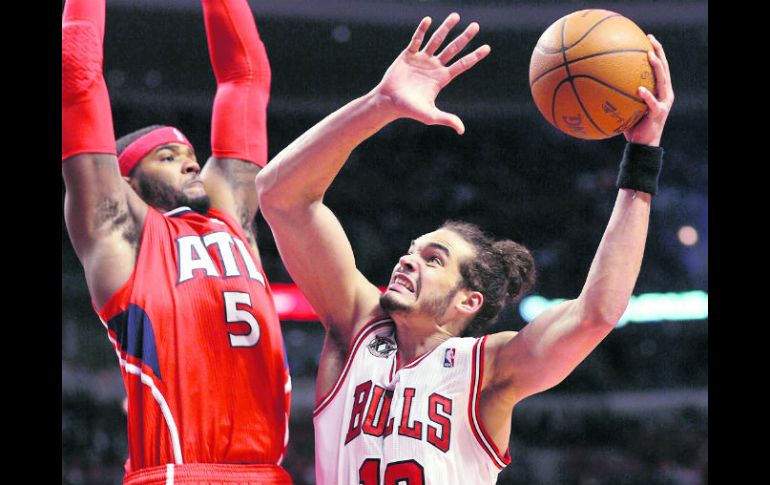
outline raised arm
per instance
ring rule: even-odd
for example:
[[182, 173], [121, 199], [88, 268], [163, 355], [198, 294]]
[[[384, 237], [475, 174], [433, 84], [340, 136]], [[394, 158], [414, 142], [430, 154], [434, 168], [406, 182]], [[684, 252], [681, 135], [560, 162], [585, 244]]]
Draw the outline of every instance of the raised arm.
[[644, 88], [639, 88], [639, 94], [647, 103], [649, 111], [646, 117], [625, 135], [631, 144], [626, 148], [618, 184], [620, 188], [611, 217], [589, 271], [584, 287], [577, 299], [562, 303], [548, 310], [527, 325], [515, 337], [505, 332], [490, 336], [487, 348], [490, 370], [484, 384], [495, 396], [487, 400], [487, 427], [501, 425], [499, 420], [510, 419], [511, 408], [523, 398], [554, 386], [563, 380], [599, 343], [614, 327], [625, 312], [639, 273], [647, 235], [651, 196], [655, 191], [662, 153], [659, 145], [664, 125], [674, 99], [669, 69], [662, 46], [650, 35], [654, 50], [648, 56], [656, 74], [657, 98]]
[[65, 218], [68, 232], [74, 248], [84, 268], [89, 289], [94, 302], [100, 307], [127, 280], [133, 270], [142, 223], [147, 207], [122, 178], [118, 168], [111, 110], [106, 86], [103, 76], [103, 42], [105, 22], [105, 0], [68, 0], [64, 7], [62, 22], [62, 172], [66, 188], [65, 203]]
[[267, 142], [266, 109], [269, 99], [271, 72], [266, 50], [259, 36], [252, 13], [246, 0], [203, 0], [203, 8], [210, 58], [217, 82], [217, 91], [213, 105], [211, 140], [212, 156], [204, 166], [201, 175], [213, 206], [234, 216], [241, 224], [252, 246], [256, 250], [256, 237], [253, 223], [258, 204], [254, 183], [255, 176], [267, 161]]
[[421, 50], [424, 38], [431, 21], [428, 17], [422, 20], [409, 44], [388, 69], [380, 83], [369, 93], [349, 103], [320, 122], [279, 153], [256, 178], [262, 213], [270, 225], [283, 260], [290, 274], [313, 306], [327, 329], [331, 327], [347, 341], [356, 326], [379, 312], [379, 290], [357, 270], [350, 243], [336, 217], [323, 202], [324, 194], [354, 148], [392, 121], [401, 118], [411, 118], [427, 124], [438, 124], [451, 127], [461, 134], [464, 128], [459, 118], [436, 108], [435, 99], [441, 89], [488, 54], [489, 46], [482, 46], [453, 63], [448, 64], [478, 32], [478, 25], [473, 23], [441, 52], [436, 53], [451, 28], [459, 22], [459, 15], [453, 14], [447, 18]]

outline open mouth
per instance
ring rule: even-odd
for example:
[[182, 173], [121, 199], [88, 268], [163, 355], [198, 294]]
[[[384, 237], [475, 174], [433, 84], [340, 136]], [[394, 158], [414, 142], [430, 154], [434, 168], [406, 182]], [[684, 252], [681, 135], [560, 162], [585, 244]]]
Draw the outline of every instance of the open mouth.
[[411, 280], [403, 275], [399, 274], [394, 277], [393, 284], [396, 285], [396, 284], [404, 288], [413, 294], [415, 291], [415, 287]]

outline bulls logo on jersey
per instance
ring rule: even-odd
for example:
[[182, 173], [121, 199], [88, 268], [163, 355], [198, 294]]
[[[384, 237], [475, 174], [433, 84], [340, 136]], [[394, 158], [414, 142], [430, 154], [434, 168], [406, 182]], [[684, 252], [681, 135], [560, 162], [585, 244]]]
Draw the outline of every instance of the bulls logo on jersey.
[[372, 340], [368, 346], [368, 349], [371, 354], [375, 356], [384, 358], [389, 356], [397, 349], [395, 341], [389, 338], [381, 336], [377, 336]]

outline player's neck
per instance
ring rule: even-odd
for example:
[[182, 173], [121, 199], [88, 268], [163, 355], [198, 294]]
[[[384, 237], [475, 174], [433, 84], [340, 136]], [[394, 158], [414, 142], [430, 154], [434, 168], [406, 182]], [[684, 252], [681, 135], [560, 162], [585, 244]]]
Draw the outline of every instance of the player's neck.
[[427, 325], [416, 325], [394, 319], [396, 323], [396, 337], [399, 355], [403, 362], [407, 362], [437, 347], [446, 340], [455, 336], [447, 331], [441, 326], [435, 324]]

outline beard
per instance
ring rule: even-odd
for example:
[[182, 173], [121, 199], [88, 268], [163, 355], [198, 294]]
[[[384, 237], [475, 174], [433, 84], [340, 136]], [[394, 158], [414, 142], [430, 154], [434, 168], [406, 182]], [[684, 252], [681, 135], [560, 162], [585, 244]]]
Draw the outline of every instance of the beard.
[[[422, 305], [427, 313], [433, 316], [434, 319], [438, 321], [446, 312], [454, 297], [462, 286], [459, 284], [445, 295], [438, 296], [426, 301]], [[380, 306], [390, 315], [394, 313], [412, 313], [415, 309], [416, 305], [410, 305], [399, 301], [394, 298], [387, 291], [379, 297]]]
[[386, 313], [390, 315], [394, 313], [401, 313], [410, 311], [413, 307], [398, 301], [396, 301], [387, 291], [380, 296], [379, 301], [380, 305]]
[[183, 206], [187, 206], [194, 211], [201, 214], [206, 214], [211, 206], [211, 201], [207, 194], [197, 197], [189, 197], [183, 191], [174, 189], [174, 188], [162, 181], [147, 177], [140, 172], [136, 178], [138, 186], [138, 194], [145, 202], [154, 207], [170, 210]]

